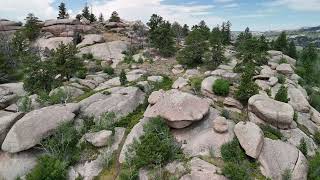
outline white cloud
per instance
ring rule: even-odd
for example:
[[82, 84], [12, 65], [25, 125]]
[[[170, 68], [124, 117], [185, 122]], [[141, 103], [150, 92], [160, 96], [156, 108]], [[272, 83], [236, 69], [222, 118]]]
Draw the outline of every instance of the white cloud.
[[56, 9], [52, 7], [52, 2], [53, 4], [54, 0], [0, 0], [0, 17], [9, 19], [22, 21], [27, 15], [29, 13], [33, 13], [38, 17], [41, 19], [55, 18], [57, 14], [57, 10]]
[[229, 3], [235, 1], [233, 0], [214, 0], [215, 2], [220, 3]]
[[147, 22], [152, 14], [157, 14], [172, 22], [177, 21], [182, 24], [187, 23], [185, 24], [191, 25], [198, 24], [201, 20], [205, 20], [210, 26], [214, 26], [219, 23], [221, 23], [225, 19], [212, 15], [211, 13], [214, 7], [213, 5], [209, 5], [187, 4], [189, 3], [175, 5], [163, 3], [163, 0], [103, 0], [95, 1], [92, 6], [93, 11], [95, 14], [99, 14], [102, 12], [105, 16], [109, 17], [113, 11], [117, 11], [121, 18], [129, 20], [141, 20]]
[[289, 9], [301, 11], [320, 11], [320, 1], [318, 0], [274, 0], [271, 2], [265, 3], [269, 6], [285, 6], [289, 8]]
[[239, 7], [239, 4], [237, 3], [229, 3], [231, 4], [227, 4], [222, 7], [226, 8], [234, 8]]

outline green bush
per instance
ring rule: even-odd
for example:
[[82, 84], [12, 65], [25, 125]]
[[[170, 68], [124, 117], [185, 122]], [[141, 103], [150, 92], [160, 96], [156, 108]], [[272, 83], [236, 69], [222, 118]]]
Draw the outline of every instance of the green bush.
[[306, 142], [304, 138], [303, 137], [300, 141], [300, 144], [298, 148], [306, 157], [308, 153], [307, 145]]
[[122, 70], [120, 74], [120, 81], [122, 86], [126, 84], [127, 84], [128, 80], [127, 79], [126, 74], [124, 70]]
[[283, 84], [285, 83], [286, 79], [284, 75], [280, 75], [276, 78], [278, 78], [278, 83]]
[[193, 90], [195, 93], [195, 94], [199, 94], [201, 91], [201, 84], [203, 79], [199, 77], [194, 77], [190, 78], [190, 80], [191, 86]]
[[310, 103], [312, 107], [313, 107], [318, 111], [320, 111], [320, 94], [318, 93], [313, 93], [310, 98]]
[[162, 82], [158, 82], [152, 83], [152, 91], [156, 91], [161, 89], [166, 90], [170, 90], [172, 86], [173, 82], [171, 78], [170, 77], [166, 75], [162, 75], [163, 79], [163, 81]]
[[76, 72], [76, 77], [80, 78], [81, 79], [85, 79], [87, 74], [87, 71], [83, 69]]
[[292, 178], [292, 174], [290, 169], [287, 169], [283, 172], [282, 176], [282, 180], [291, 180]]
[[317, 131], [314, 135], [314, 139], [316, 144], [319, 145], [320, 145], [320, 131]]
[[320, 153], [318, 152], [313, 158], [309, 160], [309, 164], [308, 179], [311, 180], [320, 180]]
[[154, 167], [154, 166], [164, 164], [178, 158], [179, 153], [181, 153], [180, 148], [176, 143], [170, 132], [169, 128], [164, 121], [164, 120], [159, 117], [151, 119], [143, 128], [145, 134], [140, 137], [140, 141], [135, 141], [129, 148], [128, 152], [132, 152], [127, 154], [127, 162], [128, 162], [138, 169], [145, 166]]
[[121, 171], [119, 175], [119, 180], [138, 180], [139, 178], [139, 173], [137, 169], [131, 168], [125, 168], [121, 169]]
[[283, 85], [282, 85], [275, 96], [275, 100], [282, 102], [287, 103], [289, 102], [288, 93], [287, 87], [286, 87]]
[[213, 85], [213, 87], [212, 88], [214, 93], [221, 96], [227, 96], [229, 93], [230, 88], [229, 81], [222, 79], [217, 79]]
[[74, 164], [80, 157], [80, 150], [77, 146], [78, 143], [81, 136], [77, 131], [71, 122], [67, 123], [65, 123], [61, 124], [53, 135], [47, 138], [42, 141], [41, 142], [42, 147], [47, 151], [49, 155], [55, 158], [65, 162], [69, 165]]
[[223, 175], [225, 175], [228, 179], [233, 180], [247, 180], [251, 179], [247, 171], [241, 166], [235, 163], [232, 163], [230, 162], [225, 164], [222, 170]]
[[26, 96], [20, 98], [17, 104], [18, 106], [19, 113], [20, 112], [28, 112], [32, 110], [31, 107], [31, 98], [30, 100], [29, 96], [26, 95]]
[[261, 128], [263, 132], [265, 137], [269, 138], [274, 140], [281, 139], [283, 136], [280, 131], [280, 130], [274, 128], [268, 125], [263, 125], [259, 128]]
[[56, 158], [51, 156], [45, 155], [47, 156], [40, 157], [37, 164], [34, 168], [30, 173], [26, 175], [26, 179], [29, 180], [62, 180], [67, 179], [67, 163]]
[[284, 64], [289, 62], [285, 59], [285, 58], [281, 58], [279, 62], [279, 64]]
[[130, 63], [134, 62], [134, 59], [132, 55], [130, 54], [126, 54], [123, 61], [128, 64], [132, 64]]
[[108, 74], [109, 75], [113, 75], [114, 73], [114, 69], [112, 67], [108, 66], [109, 67], [104, 68], [103, 72]]
[[222, 159], [226, 162], [240, 163], [242, 161], [246, 158], [246, 156], [243, 150], [242, 150], [238, 141], [235, 137], [231, 142], [224, 144], [221, 147], [221, 153]]
[[85, 53], [87, 54], [83, 54], [82, 57], [83, 59], [88, 60], [93, 60], [94, 58], [93, 54], [91, 53]]

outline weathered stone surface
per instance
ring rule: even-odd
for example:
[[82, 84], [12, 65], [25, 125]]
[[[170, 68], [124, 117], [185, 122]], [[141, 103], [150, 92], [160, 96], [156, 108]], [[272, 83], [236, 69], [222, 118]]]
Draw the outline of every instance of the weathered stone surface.
[[[209, 104], [207, 100], [200, 98], [196, 96], [173, 89], [169, 91], [163, 93], [163, 95], [158, 98], [154, 105], [150, 105], [144, 114], [145, 117], [155, 117], [159, 116], [165, 119], [170, 127], [177, 128], [183, 128], [189, 125], [193, 122], [201, 120], [208, 113], [209, 109]], [[160, 92], [153, 92], [158, 94]]]
[[161, 76], [150, 76], [146, 79], [149, 81], [154, 82], [162, 82], [163, 81], [163, 77]]
[[320, 131], [320, 126], [319, 126], [311, 120], [310, 113], [307, 113], [297, 112], [298, 118], [297, 117], [297, 122], [307, 128], [310, 133], [314, 135], [316, 132]]
[[187, 85], [188, 85], [188, 80], [182, 77], [180, 77], [173, 83], [172, 88], [175, 89], [181, 89]]
[[97, 147], [102, 147], [107, 145], [110, 141], [110, 139], [112, 135], [112, 131], [104, 130], [94, 133], [86, 133], [84, 136], [85, 139], [94, 146]]
[[220, 133], [224, 133], [228, 131], [228, 123], [225, 117], [222, 117], [221, 116], [217, 117], [214, 121], [213, 119], [213, 128], [215, 132]]
[[143, 118], [134, 126], [128, 135], [125, 141], [123, 146], [119, 157], [119, 161], [120, 163], [124, 163], [125, 162], [126, 154], [128, 151], [129, 145], [131, 145], [134, 141], [135, 140], [139, 140], [140, 137], [144, 134], [143, 127], [150, 119], [148, 118]]
[[290, 144], [285, 143], [280, 140], [273, 140], [266, 138], [264, 140], [264, 145], [258, 159], [261, 165], [261, 171], [266, 177], [270, 177], [272, 179], [281, 180], [283, 174], [285, 170], [289, 170], [292, 174], [292, 179], [297, 180], [307, 180], [307, 170], [308, 172], [307, 160], [305, 157], [297, 148]]
[[194, 77], [201, 75], [200, 74], [200, 72], [196, 69], [188, 69], [187, 71], [186, 69], [185, 75], [184, 73], [183, 77], [188, 79]]
[[93, 57], [103, 60], [108, 60], [113, 62], [112, 66], [115, 67], [118, 63], [122, 61], [124, 56], [122, 53], [123, 51], [127, 50], [128, 46], [126, 42], [124, 41], [111, 41], [113, 42], [108, 42], [104, 43], [96, 44], [89, 46], [81, 48], [80, 51], [79, 55], [91, 53], [95, 56]]
[[270, 76], [270, 77], [275, 75], [275, 71], [273, 70], [268, 66], [261, 66], [264, 68], [260, 71], [260, 75]]
[[58, 105], [46, 107], [41, 109], [32, 111], [27, 114], [14, 124], [8, 133], [2, 145], [2, 150], [13, 153], [19, 152], [30, 148], [34, 146], [40, 142], [44, 138], [48, 137], [61, 123], [68, 122], [72, 121], [75, 116], [74, 112], [78, 112], [79, 106], [75, 104], [67, 104], [66, 106], [62, 105]]
[[240, 109], [244, 109], [243, 108], [242, 104], [238, 101], [230, 97], [226, 97], [223, 102], [224, 105], [228, 107], [232, 107], [242, 110]]
[[268, 82], [269, 81], [257, 80], [255, 82], [260, 88], [261, 89], [264, 91], [268, 90], [269, 88], [270, 90], [270, 86]]
[[278, 73], [284, 74], [287, 75], [291, 75], [295, 72], [294, 71], [291, 66], [290, 64], [280, 64], [276, 69]]
[[60, 92], [63, 92], [66, 96], [67, 97], [72, 99], [73, 98], [79, 97], [80, 96], [85, 93], [84, 91], [75, 87], [71, 86], [62, 86], [52, 90], [49, 94], [49, 96], [52, 96]]
[[87, 106], [88, 107], [83, 110], [83, 114], [87, 116], [93, 116], [94, 118], [99, 119], [100, 117], [106, 113], [111, 112], [115, 113], [115, 114], [118, 118], [126, 115], [134, 111], [139, 105], [143, 103], [145, 96], [145, 95], [139, 88], [135, 87], [127, 87], [125, 88], [118, 88], [114, 89], [108, 97], [104, 99], [96, 101]]
[[102, 89], [107, 89], [112, 87], [119, 86], [121, 85], [120, 78], [118, 77], [114, 77], [116, 78], [113, 78], [101, 84], [96, 88], [94, 89], [97, 91], [104, 90]]
[[313, 139], [308, 136], [302, 131], [298, 128], [295, 129], [285, 130], [281, 130], [282, 135], [284, 136], [288, 143], [289, 143], [299, 148], [299, 147], [303, 138], [306, 143], [308, 152], [308, 156], [312, 156], [315, 155], [316, 150], [318, 147], [313, 140]]
[[281, 59], [285, 59], [290, 65], [295, 66], [296, 64], [296, 60], [286, 55], [285, 55], [280, 51], [279, 51], [272, 50], [268, 51], [269, 56], [270, 54], [271, 59], [269, 60], [270, 62], [279, 64], [279, 63]]
[[227, 178], [222, 175], [221, 176], [222, 172], [221, 169], [213, 165], [196, 157], [189, 162], [191, 171], [190, 174], [185, 175], [179, 180], [227, 180]]
[[33, 169], [37, 162], [37, 157], [40, 153], [33, 151], [28, 151], [24, 152], [12, 154], [4, 152], [0, 152], [0, 179], [7, 180], [15, 180], [19, 177], [21, 177], [27, 174]]
[[7, 107], [13, 103], [18, 99], [18, 96], [11, 91], [8, 87], [1, 87], [0, 85], [0, 109], [3, 109]]
[[176, 75], [176, 74], [180, 74], [184, 72], [184, 69], [182, 65], [178, 64], [179, 65], [175, 65], [172, 70], [172, 73]]
[[316, 124], [320, 126], [320, 113], [315, 109], [311, 107], [311, 113], [310, 111], [311, 119], [315, 124]]
[[300, 90], [294, 87], [289, 86], [288, 91], [288, 96], [290, 99], [289, 103], [294, 109], [295, 110], [301, 112], [309, 112], [310, 108], [310, 105], [308, 101]]
[[248, 103], [249, 111], [253, 113], [262, 120], [275, 126], [279, 128], [289, 128], [293, 121], [294, 110], [293, 109], [289, 104], [277, 101], [274, 100], [265, 95], [255, 95], [250, 98]]
[[55, 19], [53, 20], [46, 20], [42, 29], [42, 31], [47, 32], [49, 32], [56, 36], [67, 37], [72, 37], [76, 34], [74, 33], [87, 33], [94, 30], [93, 26], [87, 25], [75, 19]]
[[20, 119], [23, 115], [23, 114], [19, 112], [17, 113], [13, 113], [9, 115], [2, 117], [0, 117], [0, 145], [1, 145], [10, 129], [16, 121]]
[[205, 155], [209, 155], [211, 150], [214, 153], [216, 157], [221, 157], [221, 146], [226, 143], [232, 141], [234, 137], [234, 131], [233, 133], [234, 123], [231, 121], [227, 120], [228, 124], [228, 128], [229, 128], [227, 132], [222, 134], [218, 133], [213, 130], [213, 124], [214, 120], [219, 116], [219, 112], [215, 109], [211, 108], [208, 115], [201, 121], [197, 122], [188, 127], [181, 129], [173, 129], [172, 132], [173, 135], [178, 142], [182, 143], [182, 149], [185, 154], [192, 157], [195, 156]]
[[264, 142], [264, 136], [262, 131], [255, 123], [249, 122], [239, 122], [239, 123], [235, 125], [234, 131], [236, 136], [239, 141], [241, 146], [245, 151], [247, 155], [253, 158], [257, 158], [259, 155], [262, 149]]
[[84, 36], [84, 38], [81, 43], [76, 46], [79, 48], [80, 48], [91, 45], [99, 43], [101, 43], [105, 42], [103, 35], [97, 34], [88, 34]]
[[34, 46], [41, 48], [39, 49], [44, 49], [48, 48], [49, 50], [56, 49], [58, 48], [59, 44], [63, 43], [64, 44], [68, 44], [73, 42], [73, 38], [71, 37], [54, 37], [47, 39], [41, 38], [37, 40], [34, 44]]
[[212, 90], [213, 85], [218, 78], [214, 76], [211, 76], [206, 78], [202, 81], [201, 86], [201, 91], [204, 93], [209, 93], [213, 94], [213, 88]]

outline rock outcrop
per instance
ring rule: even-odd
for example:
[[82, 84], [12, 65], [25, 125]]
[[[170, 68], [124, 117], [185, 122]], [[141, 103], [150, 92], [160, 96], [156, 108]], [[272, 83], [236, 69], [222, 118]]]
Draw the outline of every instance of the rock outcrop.
[[[185, 93], [174, 89], [166, 92], [152, 92], [151, 97], [148, 101], [149, 101], [150, 105], [144, 114], [145, 117], [155, 117], [159, 116], [165, 119], [167, 123], [170, 127], [177, 128], [184, 128], [188, 126], [194, 122], [203, 119], [206, 114], [208, 113], [209, 109], [209, 104], [207, 100], [198, 97], [188, 93]], [[153, 98], [154, 94], [157, 94], [158, 99]]]

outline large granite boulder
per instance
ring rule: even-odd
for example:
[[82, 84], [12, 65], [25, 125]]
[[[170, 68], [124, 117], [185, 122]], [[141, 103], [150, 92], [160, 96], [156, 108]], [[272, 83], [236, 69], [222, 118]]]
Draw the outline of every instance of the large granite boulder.
[[23, 115], [23, 114], [19, 112], [17, 113], [13, 113], [9, 115], [2, 117], [0, 117], [0, 145], [1, 145], [10, 129], [16, 121], [20, 119]]
[[115, 88], [114, 91], [109, 92], [112, 93], [109, 95], [104, 99], [99, 100], [92, 103], [85, 108], [82, 113], [87, 116], [92, 116], [96, 119], [98, 119], [106, 113], [113, 112], [119, 118], [127, 115], [135, 110], [138, 106], [144, 102], [145, 97], [145, 93], [142, 92], [139, 88], [135, 87], [127, 87], [125, 88]]
[[311, 119], [312, 121], [319, 126], [320, 126], [320, 114], [316, 109], [312, 108], [311, 109], [311, 113], [310, 111]]
[[191, 94], [182, 92], [175, 89], [169, 91], [165, 92], [154, 92], [151, 94], [158, 94], [159, 98], [155, 100], [151, 100], [155, 98], [151, 98], [149, 100], [150, 105], [144, 114], [145, 117], [155, 117], [159, 116], [165, 119], [167, 123], [170, 127], [177, 128], [184, 128], [188, 126], [194, 122], [202, 120], [209, 110], [209, 102], [206, 100], [198, 97]]
[[78, 44], [77, 47], [80, 48], [88, 46], [99, 43], [104, 43], [105, 41], [103, 35], [97, 34], [88, 34], [84, 36], [84, 38], [81, 43]]
[[112, 61], [112, 66], [115, 67], [118, 63], [122, 61], [124, 57], [124, 53], [123, 55], [122, 52], [127, 50], [128, 46], [128, 43], [124, 41], [111, 41], [113, 42], [108, 42], [104, 43], [96, 44], [89, 46], [84, 47], [80, 49], [80, 51], [79, 55], [85, 54], [92, 53], [95, 58], [107, 61]]
[[173, 83], [172, 88], [175, 89], [181, 89], [186, 86], [188, 85], [188, 80], [182, 77], [180, 77]]
[[3, 109], [7, 107], [16, 101], [18, 98], [17, 94], [13, 93], [10, 89], [6, 87], [1, 87], [0, 85], [0, 109]]
[[18, 30], [20, 30], [22, 27], [22, 23], [18, 22], [16, 22], [4, 19], [0, 19], [0, 35], [11, 35]]
[[47, 20], [44, 22], [44, 26], [42, 27], [42, 31], [51, 33], [52, 34], [57, 37], [72, 37], [76, 34], [74, 33], [87, 33], [94, 30], [93, 26], [82, 24], [79, 20], [73, 19], [56, 19], [52, 20]]
[[82, 90], [78, 88], [71, 86], [62, 86], [52, 90], [49, 94], [49, 96], [53, 96], [61, 92], [66, 95], [66, 97], [71, 99], [74, 98], [78, 97], [84, 94], [85, 92]]
[[200, 159], [200, 158], [195, 157], [188, 163], [190, 167], [190, 173], [183, 176], [180, 180], [225, 180], [229, 179], [224, 176], [220, 174], [222, 174], [222, 173], [221, 169], [218, 167], [205, 161]]
[[257, 158], [259, 155], [263, 146], [264, 142], [264, 136], [262, 130], [255, 124], [251, 122], [239, 122], [239, 123], [235, 125], [234, 131], [239, 141], [241, 146], [245, 151], [247, 155], [253, 158]]
[[258, 159], [261, 165], [261, 170], [262, 174], [269, 178], [277, 180], [281, 180], [284, 172], [288, 169], [292, 174], [292, 180], [306, 180], [308, 172], [308, 162], [304, 155], [294, 146], [281, 141], [282, 140], [272, 140], [265, 137], [264, 144], [262, 150]]
[[203, 94], [209, 93], [213, 94], [213, 85], [218, 78], [215, 76], [211, 76], [206, 78], [202, 81], [201, 86], [201, 90]]
[[33, 151], [29, 151], [17, 153], [13, 154], [0, 151], [0, 179], [3, 180], [15, 180], [20, 177], [24, 176], [30, 172], [34, 167], [37, 163], [37, 157], [40, 155], [39, 152]]
[[272, 125], [279, 128], [283, 129], [290, 128], [293, 122], [294, 110], [291, 105], [281, 102], [274, 100], [265, 95], [254, 95], [249, 99], [248, 104], [249, 111], [259, 118], [263, 121]]
[[289, 85], [288, 91], [289, 103], [294, 109], [295, 110], [301, 112], [309, 112], [310, 110], [310, 105], [308, 101], [302, 92], [297, 88], [290, 86]]
[[187, 127], [182, 129], [172, 129], [172, 133], [175, 138], [178, 142], [182, 144], [181, 148], [186, 155], [191, 157], [205, 155], [210, 155], [210, 152], [214, 152], [215, 157], [221, 157], [221, 146], [224, 144], [229, 142], [233, 140], [234, 136], [233, 127], [234, 129], [234, 122], [229, 120], [227, 122], [228, 130], [223, 133], [217, 132], [214, 129], [214, 122], [219, 115], [219, 111], [212, 108], [210, 108], [209, 114], [202, 120]]
[[296, 64], [296, 60], [286, 55], [285, 55], [280, 51], [270, 50], [269, 52], [268, 50], [268, 55], [269, 53], [270, 58], [269, 62], [275, 63], [279, 64], [279, 63], [281, 59], [285, 59], [290, 65], [295, 66]]
[[73, 43], [73, 37], [51, 37], [53, 38], [44, 39], [46, 38], [41, 38], [37, 39], [35, 43], [34, 42], [34, 46], [39, 48], [43, 50], [46, 49], [53, 50], [58, 48], [61, 43], [65, 44], [66, 45], [72, 43]]
[[90, 133], [86, 133], [84, 136], [85, 139], [94, 146], [97, 147], [101, 147], [105, 146], [109, 143], [111, 142], [112, 131], [104, 130], [102, 130], [102, 131]]
[[276, 70], [278, 71], [276, 72], [286, 75], [291, 75], [295, 72], [294, 71], [291, 66], [290, 64], [279, 64], [281, 65], [277, 66]]
[[54, 132], [55, 129], [62, 123], [68, 122], [72, 121], [75, 116], [75, 113], [78, 111], [79, 107], [77, 104], [69, 104], [65, 105], [55, 105], [32, 111], [27, 114], [14, 124], [8, 133], [2, 145], [2, 150], [7, 152], [14, 153], [29, 149], [39, 143], [43, 139], [47, 137]]

